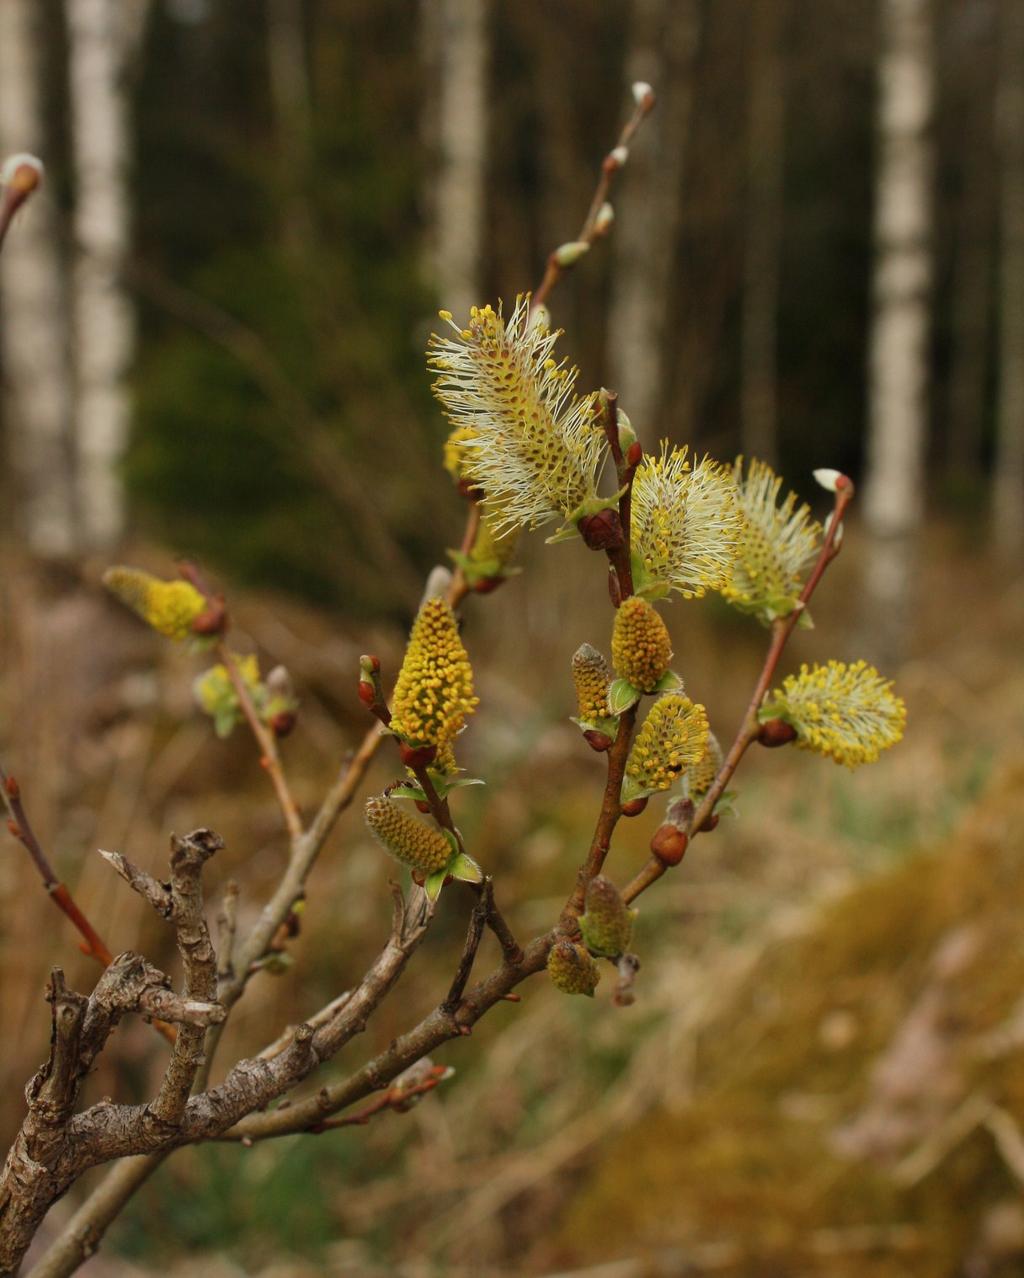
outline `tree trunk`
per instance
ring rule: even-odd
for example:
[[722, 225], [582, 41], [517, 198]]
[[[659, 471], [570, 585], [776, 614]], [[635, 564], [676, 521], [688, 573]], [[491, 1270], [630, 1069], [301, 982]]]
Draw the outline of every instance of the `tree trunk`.
[[124, 77], [126, 45], [121, 5], [114, 0], [66, 0], [75, 193], [74, 227], [76, 246], [73, 286], [78, 489], [84, 539], [95, 548], [109, 548], [124, 534], [125, 504], [119, 469], [128, 437], [130, 406], [126, 377], [134, 352], [135, 334], [134, 315], [122, 281], [130, 240], [130, 209], [127, 176], [129, 154], [128, 113]]
[[432, 212], [432, 273], [440, 303], [463, 322], [471, 306], [479, 303], [485, 204], [488, 112], [486, 90], [489, 6], [485, 0], [424, 0], [422, 16], [437, 88], [436, 117], [436, 157]]
[[743, 453], [777, 465], [776, 343], [782, 231], [784, 161], [784, 66], [781, 45], [785, 15], [785, 0], [754, 0], [751, 16], [750, 79], [747, 148], [747, 176], [742, 343], [741, 437]]
[[870, 338], [869, 436], [864, 511], [869, 537], [869, 555], [865, 586], [870, 636], [880, 660], [894, 662], [904, 654], [911, 603], [914, 543], [924, 515], [924, 461], [927, 427], [929, 309], [932, 269], [930, 244], [932, 155], [929, 133], [932, 112], [933, 74], [930, 0], [882, 0], [878, 122], [878, 166], [875, 211], [874, 313]]
[[695, 0], [634, 0], [627, 79], [650, 82], [658, 96], [658, 106], [636, 141], [621, 181], [613, 243], [614, 261], [608, 329], [608, 360], [612, 385], [640, 438], [650, 446], [660, 433], [666, 379], [667, 315], [682, 206], [682, 187], [693, 97], [693, 65], [699, 38], [699, 7]]
[[[4, 371], [4, 416], [14, 477], [13, 496], [17, 524], [34, 554], [64, 557], [74, 551], [77, 542], [73, 478], [72, 411], [67, 310], [60, 256], [57, 214], [44, 184], [11, 230], [0, 263], [0, 292], [2, 296], [2, 348]], [[4, 0], [0, 5], [0, 149], [4, 153], [27, 151], [42, 154], [47, 151], [40, 97], [40, 41], [38, 0]]]
[[993, 484], [993, 541], [998, 554], [1009, 562], [1017, 562], [1024, 547], [1024, 10], [1018, 0], [1001, 0], [1001, 59], [997, 100], [997, 136], [1000, 164], [1000, 354], [997, 429]]

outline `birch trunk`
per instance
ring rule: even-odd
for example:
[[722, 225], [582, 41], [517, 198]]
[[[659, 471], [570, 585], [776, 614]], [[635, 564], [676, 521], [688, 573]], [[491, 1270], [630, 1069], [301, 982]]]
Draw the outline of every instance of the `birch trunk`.
[[436, 87], [436, 179], [431, 203], [433, 216], [431, 266], [439, 299], [456, 316], [465, 319], [471, 306], [479, 302], [486, 188], [488, 24], [489, 6], [486, 0], [424, 0], [422, 14], [425, 40]]
[[743, 452], [776, 466], [778, 455], [776, 389], [777, 328], [783, 204], [784, 134], [784, 69], [781, 42], [785, 0], [754, 0], [751, 14], [746, 220], [742, 338], [741, 436]]
[[874, 313], [870, 338], [869, 434], [864, 510], [869, 537], [869, 555], [865, 586], [874, 644], [881, 660], [897, 661], [905, 648], [911, 601], [914, 541], [924, 515], [924, 455], [926, 446], [929, 312], [932, 266], [930, 249], [932, 152], [929, 136], [933, 95], [933, 72], [930, 0], [882, 0], [878, 122], [878, 168], [875, 207]]
[[[72, 402], [69, 356], [70, 337], [60, 255], [57, 213], [44, 183], [10, 231], [4, 253], [0, 257], [0, 287], [5, 423], [13, 473], [12, 493], [18, 527], [32, 552], [49, 558], [69, 555], [77, 545], [73, 479]], [[25, 151], [44, 155], [47, 149], [40, 98], [40, 41], [37, 0], [4, 0], [0, 5], [0, 150], [4, 154]]]
[[1024, 11], [1019, 0], [1001, 0], [1001, 60], [997, 104], [997, 135], [1000, 169], [1000, 354], [996, 449], [994, 466], [992, 528], [996, 553], [1010, 562], [1018, 561], [1024, 545]]
[[611, 383], [641, 440], [650, 446], [660, 434], [668, 351], [667, 316], [682, 206], [682, 191], [693, 95], [693, 65], [699, 38], [699, 7], [695, 0], [634, 0], [631, 44], [627, 65], [627, 80], [651, 82], [658, 96], [658, 105], [637, 142], [622, 177], [613, 242], [614, 259], [607, 341]]
[[131, 402], [125, 379], [135, 350], [134, 314], [122, 282], [130, 241], [130, 209], [127, 176], [129, 155], [128, 110], [124, 80], [126, 41], [123, 5], [114, 0], [66, 0], [75, 197], [74, 226], [76, 254], [73, 276], [73, 296], [78, 484], [83, 536], [89, 546], [109, 549], [123, 535], [126, 507], [119, 469], [127, 441]]

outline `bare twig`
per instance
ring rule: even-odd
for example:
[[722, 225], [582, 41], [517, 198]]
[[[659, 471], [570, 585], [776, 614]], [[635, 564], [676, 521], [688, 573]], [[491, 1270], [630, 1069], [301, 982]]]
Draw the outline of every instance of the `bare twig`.
[[[655, 94], [649, 90], [637, 101], [632, 113], [621, 131], [615, 147], [603, 159], [599, 178], [586, 216], [577, 236], [577, 241], [591, 246], [602, 233], [599, 216], [608, 196], [613, 178], [625, 162], [628, 145], [655, 104]], [[532, 309], [541, 306], [568, 267], [559, 263], [555, 251], [549, 255], [544, 275], [533, 296], [531, 303]]]
[[453, 1014], [458, 1008], [473, 966], [493, 900], [493, 882], [489, 875], [481, 886], [480, 896], [472, 912], [462, 955], [447, 996], [441, 1006], [445, 1010]]

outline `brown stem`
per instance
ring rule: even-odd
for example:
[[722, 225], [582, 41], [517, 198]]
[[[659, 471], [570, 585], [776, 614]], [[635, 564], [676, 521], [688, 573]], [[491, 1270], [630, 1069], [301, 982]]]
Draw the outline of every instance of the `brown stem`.
[[587, 858], [578, 870], [576, 885], [561, 914], [559, 928], [564, 931], [576, 932], [578, 916], [583, 912], [586, 889], [591, 879], [600, 874], [609, 851], [612, 835], [621, 814], [621, 789], [637, 714], [635, 705], [620, 715], [617, 737], [607, 753], [608, 766], [606, 783], [601, 808]]
[[[603, 159], [598, 181], [586, 216], [576, 239], [591, 246], [599, 236], [596, 225], [599, 212], [607, 199], [614, 176], [622, 166], [614, 157], [614, 147]], [[637, 104], [620, 133], [615, 147], [627, 147], [654, 105], [654, 98], [652, 93]], [[531, 310], [543, 304], [567, 267], [560, 266], [553, 252], [548, 258], [544, 275], [531, 300]]]
[[[854, 495], [854, 485], [844, 477], [845, 481], [836, 491], [832, 519], [815, 564], [800, 594], [797, 605], [787, 617], [776, 619], [772, 625], [772, 636], [766, 656], [745, 714], [731, 747], [712, 785], [694, 814], [691, 826], [691, 838], [701, 831], [734, 774], [747, 749], [757, 737], [759, 732], [758, 711], [773, 679], [784, 648], [829, 564], [839, 552], [837, 541], [843, 516]], [[625, 902], [630, 903], [662, 876], [669, 866], [653, 855], [621, 893]]]
[[366, 1125], [377, 1114], [389, 1109], [402, 1113], [410, 1100], [438, 1088], [448, 1071], [446, 1066], [432, 1066], [430, 1075], [424, 1081], [405, 1087], [392, 1086], [374, 1101], [355, 1113], [338, 1118], [324, 1120], [307, 1128], [308, 1132], [316, 1134], [345, 1127]]
[[481, 887], [481, 894], [472, 912], [462, 955], [447, 996], [441, 1006], [445, 1010], [453, 1014], [459, 1007], [483, 934], [493, 900], [492, 880], [488, 876]]
[[282, 811], [289, 836], [294, 842], [302, 836], [303, 828], [298, 809], [287, 782], [273, 735], [260, 719], [247, 686], [223, 638], [216, 645], [217, 655], [227, 672], [246, 720], [261, 752], [261, 762], [270, 777]]
[[[460, 549], [462, 555], [467, 556], [471, 553], [480, 527], [481, 515], [479, 501], [470, 497], [465, 527]], [[461, 566], [456, 566], [446, 596], [453, 609], [458, 607], [470, 590], [464, 570]]]

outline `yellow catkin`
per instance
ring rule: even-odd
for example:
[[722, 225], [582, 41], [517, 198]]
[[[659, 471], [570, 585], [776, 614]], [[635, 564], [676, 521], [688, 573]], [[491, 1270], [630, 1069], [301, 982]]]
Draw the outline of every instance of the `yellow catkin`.
[[691, 464], [685, 447], [669, 449], [667, 442], [663, 442], [660, 456], [646, 455], [635, 475], [632, 496], [632, 544], [637, 567], [649, 587], [659, 586], [662, 593], [674, 590], [686, 598], [703, 596], [707, 591], [721, 589], [729, 581], [741, 527], [733, 476], [720, 464], [707, 457]]
[[473, 691], [473, 678], [468, 656], [459, 635], [457, 622], [451, 607], [443, 598], [431, 598], [423, 604], [414, 623], [394, 693], [391, 729], [412, 746], [439, 746], [455, 737], [479, 702]]
[[645, 599], [633, 596], [623, 601], [616, 613], [611, 644], [615, 672], [642, 692], [651, 693], [668, 670], [672, 656], [671, 639], [664, 621], [655, 608]]
[[600, 971], [584, 946], [562, 939], [552, 946], [547, 959], [547, 970], [555, 987], [565, 994], [593, 996], [600, 978]]
[[607, 700], [610, 677], [608, 666], [604, 656], [593, 646], [585, 643], [574, 653], [571, 664], [572, 676], [577, 698], [579, 719], [583, 722], [592, 724], [608, 718]]
[[[214, 715], [227, 701], [236, 702], [237, 696], [226, 667], [222, 664], [215, 664], [195, 681], [194, 688], [196, 698], [201, 709], [208, 714]], [[260, 675], [258, 657], [254, 654], [241, 655], [232, 653], [232, 656], [241, 678], [252, 693], [260, 687]]]
[[477, 437], [477, 432], [472, 426], [459, 426], [451, 431], [444, 445], [443, 465], [455, 481], [466, 479], [466, 464], [472, 455], [472, 450], [465, 447], [467, 442]]
[[797, 731], [797, 746], [818, 753], [850, 768], [876, 761], [882, 751], [897, 743], [902, 737], [906, 720], [905, 702], [892, 691], [893, 685], [862, 659], [850, 665], [832, 660], [825, 665], [801, 666], [800, 673], [785, 678], [782, 688], [774, 691], [761, 715], [784, 718]]
[[192, 634], [192, 624], [207, 608], [207, 600], [193, 585], [184, 581], [165, 582], [140, 570], [119, 566], [108, 569], [103, 578], [104, 585], [156, 631], [174, 640], [184, 640]]
[[821, 529], [806, 504], [798, 505], [798, 497], [790, 491], [779, 505], [782, 481], [768, 465], [755, 459], [749, 462], [744, 475], [743, 457], [736, 459], [734, 473], [743, 521], [732, 578], [721, 590], [723, 597], [738, 610], [756, 615], [765, 623], [790, 612], [795, 605], [809, 565], [820, 543]]
[[683, 770], [699, 762], [706, 751], [709, 730], [705, 707], [680, 694], [666, 694], [655, 701], [635, 740], [627, 762], [623, 794], [624, 800], [668, 789]]
[[385, 796], [373, 796], [365, 804], [365, 818], [369, 829], [386, 850], [399, 861], [422, 874], [431, 874], [442, 870], [452, 858], [452, 848], [442, 833], [409, 815]]
[[553, 333], [530, 312], [528, 296], [520, 296], [511, 315], [490, 306], [473, 307], [465, 329], [449, 320], [454, 337], [431, 336], [428, 361], [435, 376], [434, 392], [452, 424], [458, 452], [451, 457], [462, 478], [483, 489], [491, 503], [491, 524], [498, 534], [514, 526], [538, 526], [559, 515], [567, 517], [596, 493], [598, 471], [606, 445], [597, 423], [596, 396], [579, 398], [572, 393], [578, 371], [554, 359], [551, 353], [560, 333]]

